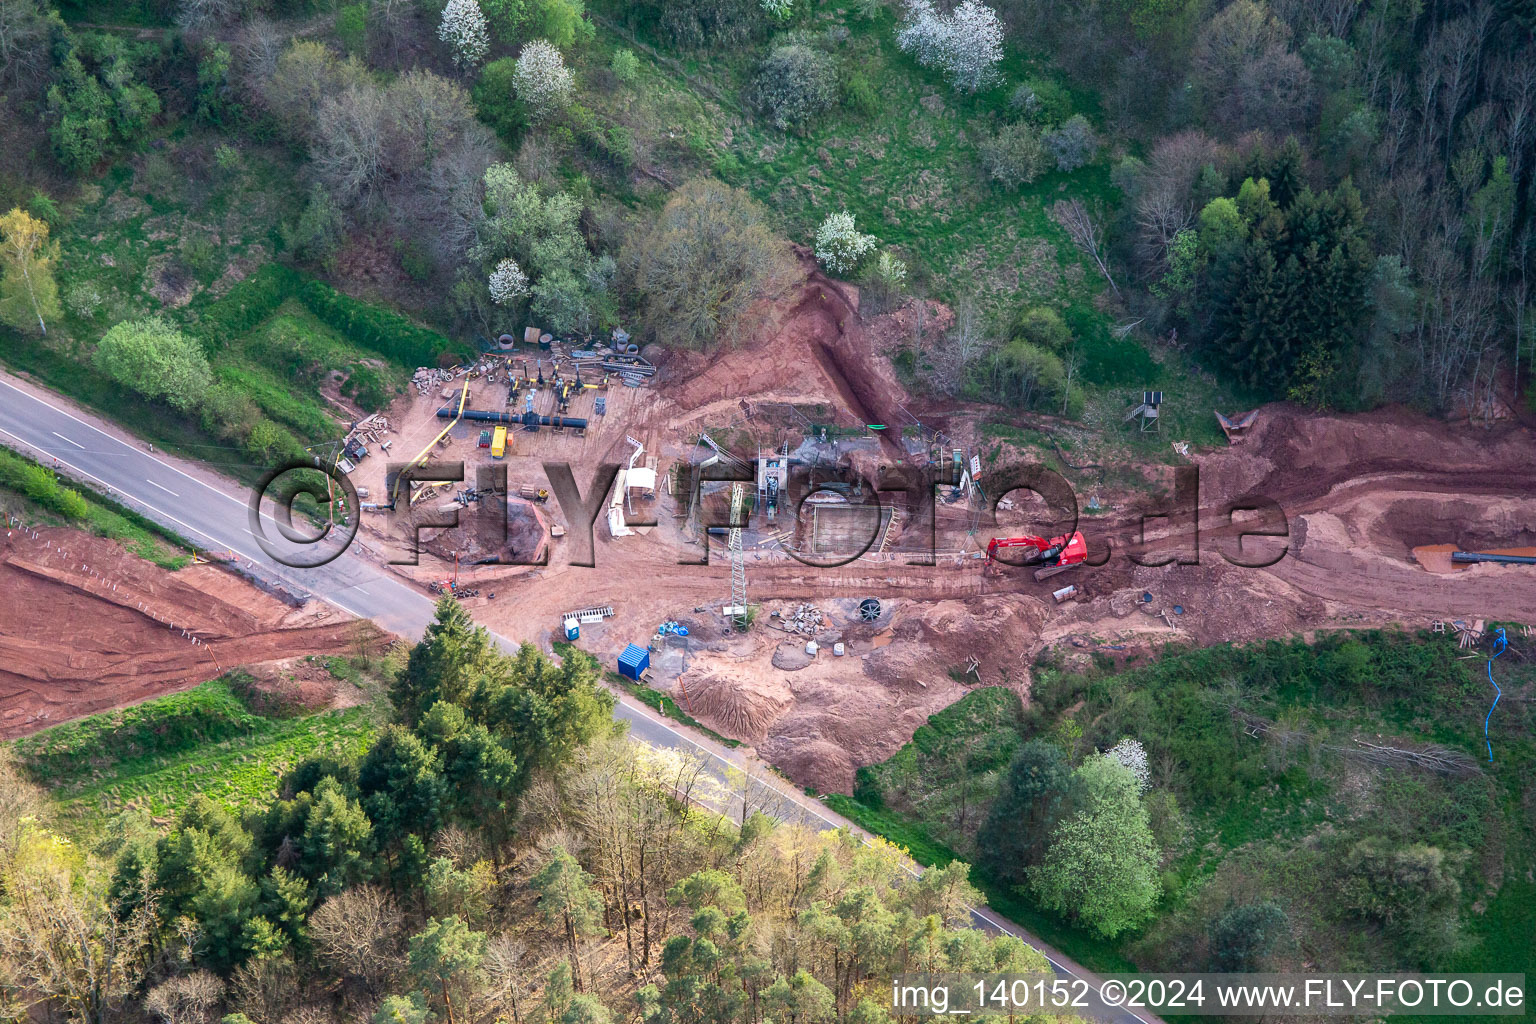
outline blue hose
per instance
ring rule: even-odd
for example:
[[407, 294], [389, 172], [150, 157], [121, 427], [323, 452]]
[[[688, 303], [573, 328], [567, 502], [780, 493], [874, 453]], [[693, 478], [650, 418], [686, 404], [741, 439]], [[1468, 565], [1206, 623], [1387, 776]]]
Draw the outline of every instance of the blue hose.
[[1493, 661], [1504, 652], [1507, 645], [1507, 641], [1504, 628], [1500, 627], [1495, 630], [1496, 635], [1493, 646], [1493, 651], [1488, 660], [1487, 671], [1489, 679], [1495, 690], [1496, 694], [1494, 701], [1485, 719], [1485, 741], [1488, 750], [1489, 762], [1493, 763], [1493, 756], [1491, 742], [1488, 737], [1489, 720], [1503, 693], [1493, 677], [1492, 668]]

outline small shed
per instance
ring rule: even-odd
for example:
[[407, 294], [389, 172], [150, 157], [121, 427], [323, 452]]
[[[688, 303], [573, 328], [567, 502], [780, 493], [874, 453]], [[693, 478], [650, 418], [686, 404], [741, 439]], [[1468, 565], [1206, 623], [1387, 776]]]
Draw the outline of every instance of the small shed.
[[650, 666], [648, 650], [632, 643], [625, 648], [618, 658], [618, 670], [619, 674], [634, 681], [639, 682]]

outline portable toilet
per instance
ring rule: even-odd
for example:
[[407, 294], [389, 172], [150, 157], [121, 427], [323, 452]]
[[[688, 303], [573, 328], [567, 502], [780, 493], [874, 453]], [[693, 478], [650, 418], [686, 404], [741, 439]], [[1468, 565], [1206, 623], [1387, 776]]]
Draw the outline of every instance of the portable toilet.
[[627, 646], [618, 658], [618, 671], [620, 675], [635, 681], [639, 682], [642, 676], [650, 667], [649, 651], [645, 648], [632, 643]]
[[568, 641], [574, 641], [580, 638], [579, 623], [577, 617], [566, 617], [563, 622], [565, 639]]

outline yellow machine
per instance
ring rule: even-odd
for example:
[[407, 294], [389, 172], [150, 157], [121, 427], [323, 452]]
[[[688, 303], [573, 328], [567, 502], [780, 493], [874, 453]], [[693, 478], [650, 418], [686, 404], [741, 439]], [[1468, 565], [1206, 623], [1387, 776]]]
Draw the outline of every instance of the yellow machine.
[[507, 431], [505, 426], [497, 426], [494, 431], [491, 447], [491, 457], [497, 459], [502, 459], [505, 455], [507, 435]]
[[[434, 447], [448, 436], [449, 432], [461, 419], [467, 402], [470, 381], [466, 378], [460, 395], [456, 414], [452, 421], [435, 437], [422, 450], [407, 466], [408, 470], [424, 464], [428, 459]], [[403, 473], [397, 476], [391, 494], [390, 507], [394, 507], [398, 499], [399, 481], [407, 474]], [[429, 488], [421, 488], [414, 494], [408, 496], [408, 504], [413, 505]]]

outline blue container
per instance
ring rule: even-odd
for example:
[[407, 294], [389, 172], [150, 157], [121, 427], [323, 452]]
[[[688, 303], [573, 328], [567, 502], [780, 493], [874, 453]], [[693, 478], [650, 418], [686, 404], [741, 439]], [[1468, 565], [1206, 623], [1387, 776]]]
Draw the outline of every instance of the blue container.
[[644, 648], [630, 643], [618, 658], [618, 670], [619, 674], [634, 681], [639, 682], [644, 672], [648, 670], [650, 663], [649, 651]]

